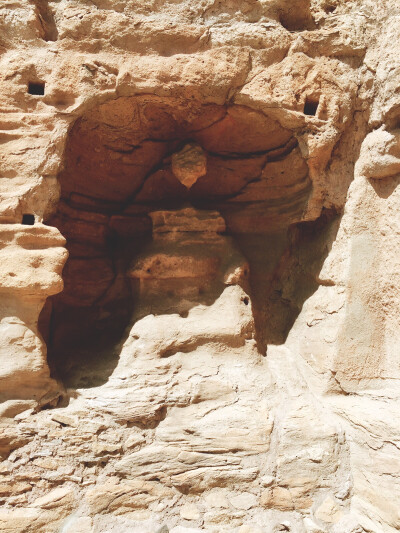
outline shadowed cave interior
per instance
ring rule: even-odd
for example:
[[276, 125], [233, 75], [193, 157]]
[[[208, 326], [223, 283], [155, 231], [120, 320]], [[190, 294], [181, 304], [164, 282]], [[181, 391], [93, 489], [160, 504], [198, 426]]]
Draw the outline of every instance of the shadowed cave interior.
[[[218, 231], [233, 242], [233, 248], [243, 255], [249, 266], [244, 288], [251, 298], [258, 350], [265, 356], [267, 344], [283, 344], [304, 302], [318, 288], [318, 275], [335, 235], [338, 219], [337, 213], [324, 211], [318, 221], [300, 222], [312, 188], [307, 167], [292, 132], [281, 127], [278, 122], [246, 107], [233, 105], [229, 107], [143, 96], [115, 99], [94, 108], [76, 121], [70, 131], [65, 153], [64, 167], [59, 176], [61, 195], [56, 211], [45, 223], [57, 227], [66, 238], [69, 257], [63, 273], [65, 287], [63, 292], [48, 299], [40, 317], [39, 326], [48, 348], [48, 358], [52, 374], [70, 388], [98, 386], [106, 382], [118, 362], [118, 348], [124, 340], [129, 323], [147, 314], [179, 313], [183, 317], [195, 304], [211, 305], [221, 294], [225, 284], [214, 272], [219, 272], [225, 251], [216, 252], [200, 230], [193, 245], [180, 252], [173, 238], [167, 248], [175, 258], [184, 253], [189, 270], [188, 274], [177, 274], [172, 262], [170, 279], [166, 280], [169, 291], [157, 292], [157, 270], [144, 272], [155, 284], [155, 291], [145, 306], [140, 306], [136, 297], [135, 262], [152, 243], [152, 220], [154, 212], [190, 209], [200, 214], [210, 212], [222, 217], [225, 223]], [[201, 270], [202, 263], [215, 265], [210, 269]], [[168, 265], [163, 266], [164, 287]], [[190, 272], [190, 264], [198, 266]]]

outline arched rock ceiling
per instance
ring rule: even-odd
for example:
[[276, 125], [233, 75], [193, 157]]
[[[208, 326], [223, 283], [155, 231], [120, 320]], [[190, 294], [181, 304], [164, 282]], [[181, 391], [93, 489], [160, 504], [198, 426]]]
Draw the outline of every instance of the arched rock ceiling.
[[[71, 207], [115, 216], [129, 216], [154, 210], [155, 206], [181, 205], [189, 203], [206, 207], [217, 207], [227, 218], [232, 230], [236, 232], [268, 231], [270, 225], [285, 225], [300, 220], [310, 191], [307, 165], [302, 157], [293, 132], [263, 114], [240, 105], [222, 106], [147, 96], [135, 97], [123, 97], [111, 100], [93, 109], [75, 123], [70, 132], [65, 155], [64, 169], [59, 176], [62, 192], [62, 201]], [[179, 150], [189, 141], [197, 143], [206, 152], [207, 172], [188, 190], [172, 173], [171, 155]]]

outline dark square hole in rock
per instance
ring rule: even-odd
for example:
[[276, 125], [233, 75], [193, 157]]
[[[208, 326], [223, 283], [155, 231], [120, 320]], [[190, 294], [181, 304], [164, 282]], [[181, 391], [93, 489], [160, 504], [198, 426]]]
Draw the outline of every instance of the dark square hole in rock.
[[313, 98], [307, 97], [304, 107], [304, 114], [311, 116], [315, 116], [317, 112], [319, 104], [319, 100]]
[[27, 225], [34, 225], [35, 221], [35, 218], [33, 214], [23, 214], [22, 220], [22, 224]]
[[44, 95], [45, 93], [45, 83], [43, 82], [29, 82], [28, 87], [28, 93], [32, 95]]

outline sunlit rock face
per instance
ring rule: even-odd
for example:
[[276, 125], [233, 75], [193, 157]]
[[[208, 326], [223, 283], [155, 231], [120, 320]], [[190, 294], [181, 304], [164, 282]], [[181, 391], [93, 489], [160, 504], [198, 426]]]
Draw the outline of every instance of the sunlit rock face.
[[295, 0], [203, 1], [97, 0], [93, 2], [35, 0], [29, 3], [3, 1], [0, 16], [0, 531], [15, 533], [186, 533], [203, 531], [213, 533], [390, 533], [400, 530], [398, 471], [400, 365], [399, 220], [399, 7], [394, 0]]

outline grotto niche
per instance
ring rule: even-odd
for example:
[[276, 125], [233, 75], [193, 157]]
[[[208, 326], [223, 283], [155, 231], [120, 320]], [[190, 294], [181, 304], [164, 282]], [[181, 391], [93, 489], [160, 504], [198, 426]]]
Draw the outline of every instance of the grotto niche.
[[[48, 360], [53, 374], [69, 389], [89, 388], [104, 384], [115, 370], [132, 325], [148, 316], [175, 315], [186, 322], [177, 327], [186, 340], [160, 348], [160, 357], [193, 350], [213, 336], [234, 347], [254, 337], [257, 353], [265, 357], [267, 344], [283, 344], [304, 302], [318, 287], [317, 276], [327, 252], [327, 232], [336, 215], [325, 211], [317, 221], [301, 222], [312, 188], [307, 166], [293, 132], [263, 114], [240, 105], [222, 106], [148, 96], [116, 98], [94, 108], [76, 121], [69, 133], [63, 169], [60, 174], [61, 196], [56, 212], [45, 223], [58, 228], [67, 241], [69, 256], [63, 275], [65, 287], [62, 293], [48, 299], [40, 319], [40, 327], [48, 347]], [[250, 313], [253, 325], [226, 332], [223, 322], [224, 311], [210, 320], [213, 324], [208, 334], [201, 320], [189, 322], [192, 312], [212, 306], [228, 288], [236, 293], [237, 301]], [[201, 330], [198, 335], [186, 327], [190, 323]]]

